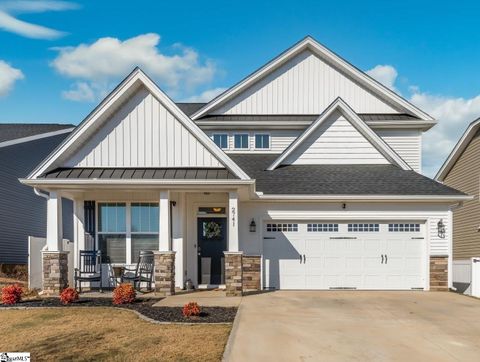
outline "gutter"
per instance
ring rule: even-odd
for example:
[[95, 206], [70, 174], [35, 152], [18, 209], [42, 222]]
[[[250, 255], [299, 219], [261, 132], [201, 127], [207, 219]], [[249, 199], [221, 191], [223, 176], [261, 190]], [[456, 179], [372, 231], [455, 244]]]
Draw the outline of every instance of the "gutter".
[[45, 198], [47, 200], [49, 200], [49, 195], [46, 193], [44, 193], [35, 187], [34, 188], [34, 193], [38, 196]]
[[384, 201], [407, 202], [458, 202], [471, 200], [475, 197], [467, 195], [387, 195], [295, 195], [273, 194], [265, 195], [260, 192], [256, 192], [257, 200], [280, 201], [374, 201]]

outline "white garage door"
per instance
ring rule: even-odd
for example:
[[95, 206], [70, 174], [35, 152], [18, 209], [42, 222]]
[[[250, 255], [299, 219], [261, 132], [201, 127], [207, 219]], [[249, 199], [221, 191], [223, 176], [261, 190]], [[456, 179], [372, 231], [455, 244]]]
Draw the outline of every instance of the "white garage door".
[[367, 222], [335, 223], [318, 221], [303, 223], [289, 221], [285, 222], [264, 222], [264, 284], [265, 288], [286, 289], [334, 289], [338, 288], [353, 289], [424, 289], [424, 224], [416, 222], [393, 222], [389, 223]]

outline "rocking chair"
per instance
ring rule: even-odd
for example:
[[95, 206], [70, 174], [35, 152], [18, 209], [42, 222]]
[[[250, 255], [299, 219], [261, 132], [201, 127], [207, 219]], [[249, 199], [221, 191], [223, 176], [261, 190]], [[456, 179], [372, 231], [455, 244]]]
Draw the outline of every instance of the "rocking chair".
[[134, 288], [140, 292], [141, 283], [143, 282], [147, 283], [147, 290], [152, 292], [152, 284], [154, 268], [154, 253], [151, 251], [140, 251], [140, 252], [137, 264], [135, 268], [124, 268], [123, 273], [121, 277], [121, 282], [127, 281], [128, 282], [133, 282]]
[[83, 250], [79, 252], [79, 268], [75, 268], [74, 278], [75, 284], [75, 289], [77, 289], [77, 284], [80, 294], [81, 292], [82, 282], [100, 282], [100, 287], [99, 289], [102, 293], [102, 278], [101, 255], [101, 251], [93, 250]]

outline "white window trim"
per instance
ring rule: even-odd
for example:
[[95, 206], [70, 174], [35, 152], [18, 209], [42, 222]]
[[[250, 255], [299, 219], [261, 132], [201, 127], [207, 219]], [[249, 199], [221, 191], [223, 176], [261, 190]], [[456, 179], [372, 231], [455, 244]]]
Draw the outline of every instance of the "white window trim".
[[229, 133], [223, 132], [214, 132], [216, 133], [212, 133], [211, 138], [215, 143], [214, 138], [216, 135], [219, 136], [226, 136], [227, 138], [227, 147], [224, 148], [219, 146], [222, 150], [229, 150], [230, 148], [230, 137]]
[[[236, 150], [240, 151], [251, 150], [250, 139], [250, 133], [246, 132], [238, 132], [233, 134], [233, 149]], [[247, 135], [248, 138], [247, 143], [247, 147], [245, 148], [236, 148], [235, 145], [235, 136], [237, 136], [238, 135]]]
[[[136, 263], [136, 261], [132, 260], [131, 250], [132, 244], [132, 235], [146, 234], [153, 235], [158, 235], [159, 239], [160, 229], [160, 224], [158, 233], [152, 232], [131, 232], [131, 203], [153, 203], [160, 204], [155, 200], [140, 200], [128, 201], [106, 200], [95, 200], [95, 245], [97, 250], [99, 250], [99, 243], [98, 236], [105, 234], [121, 234], [121, 235], [125, 234], [126, 238], [126, 259], [125, 263], [111, 263], [112, 266], [118, 266], [131, 265]], [[117, 233], [113, 232], [99, 232], [99, 205], [104, 203], [121, 203], [126, 205], [126, 213], [126, 231]], [[159, 204], [159, 214], [161, 212]]]
[[[253, 138], [253, 146], [255, 150], [263, 151], [267, 151], [271, 150], [272, 138], [270, 133], [266, 132], [257, 132], [259, 133], [254, 133]], [[264, 148], [257, 148], [256, 143], [256, 137], [257, 135], [262, 136], [268, 136], [268, 147]]]

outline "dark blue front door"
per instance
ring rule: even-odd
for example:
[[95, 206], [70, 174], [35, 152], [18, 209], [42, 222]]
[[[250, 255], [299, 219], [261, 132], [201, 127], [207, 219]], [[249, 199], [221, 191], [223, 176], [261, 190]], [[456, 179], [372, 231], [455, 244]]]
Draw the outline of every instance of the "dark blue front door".
[[224, 284], [224, 271], [223, 264], [224, 252], [226, 249], [226, 218], [210, 217], [203, 218], [198, 218], [197, 226], [198, 234], [198, 284]]

